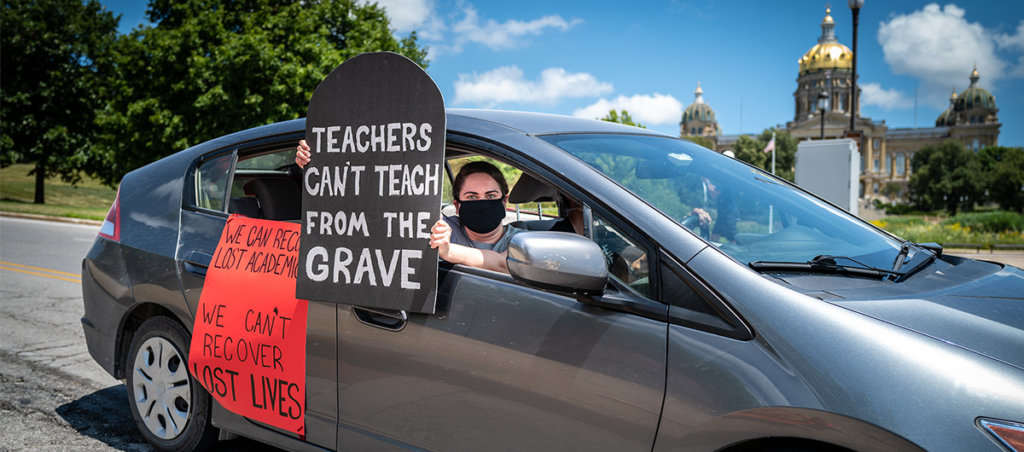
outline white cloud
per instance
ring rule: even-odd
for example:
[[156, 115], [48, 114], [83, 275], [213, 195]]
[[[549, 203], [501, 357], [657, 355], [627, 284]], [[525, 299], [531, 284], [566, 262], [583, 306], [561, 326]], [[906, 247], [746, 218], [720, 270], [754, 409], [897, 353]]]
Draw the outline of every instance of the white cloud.
[[894, 89], [883, 89], [879, 83], [867, 83], [860, 85], [862, 95], [859, 99], [863, 106], [877, 106], [887, 110], [908, 108], [912, 106], [912, 100], [898, 90]]
[[1014, 35], [1000, 34], [995, 36], [996, 41], [1000, 48], [1024, 50], [1024, 19], [1019, 24]]
[[488, 19], [482, 23], [475, 8], [471, 5], [467, 5], [464, 10], [465, 17], [453, 26], [453, 31], [458, 35], [456, 39], [458, 43], [471, 42], [484, 45], [494, 50], [509, 49], [521, 45], [523, 37], [539, 35], [548, 29], [553, 29], [565, 31], [582, 22], [579, 18], [568, 21], [557, 15], [548, 15], [526, 22], [511, 19], [501, 23]]
[[[933, 2], [920, 10], [908, 14], [892, 16], [889, 21], [880, 23], [878, 39], [883, 49], [885, 60], [895, 73], [908, 75], [918, 78], [922, 81], [920, 93], [925, 102], [937, 108], [946, 108], [949, 90], [955, 85], [960, 91], [968, 85], [971, 69], [976, 64], [985, 86], [991, 89], [993, 82], [1006, 77], [1008, 65], [996, 55], [996, 37], [979, 24], [967, 22], [964, 10], [952, 4], [941, 7]], [[1017, 37], [1006, 37], [1007, 45], [1015, 45]]]
[[[559, 15], [546, 15], [530, 21], [508, 20], [500, 23], [492, 19], [482, 20], [475, 7], [471, 4], [459, 1], [463, 18], [450, 26], [438, 11], [434, 0], [360, 0], [364, 4], [376, 3], [386, 10], [393, 30], [398, 33], [406, 33], [416, 31], [421, 42], [428, 45], [430, 59], [439, 55], [457, 53], [461, 52], [465, 44], [470, 43], [480, 44], [494, 50], [501, 50], [519, 47], [525, 44], [528, 37], [540, 35], [549, 30], [566, 31], [583, 21], [579, 19], [566, 20]], [[446, 32], [451, 32], [455, 36], [445, 37]]]
[[394, 30], [401, 33], [416, 31], [420, 38], [430, 40], [439, 40], [443, 38], [444, 24], [436, 12], [433, 0], [366, 0], [366, 4], [374, 2], [386, 10], [391, 25]]
[[621, 95], [612, 100], [601, 99], [592, 104], [574, 111], [574, 116], [592, 119], [602, 118], [608, 114], [610, 110], [625, 110], [629, 112], [634, 121], [647, 125], [675, 124], [679, 122], [683, 109], [683, 104], [672, 96], [655, 93], [651, 95], [635, 95], [628, 97]]
[[548, 68], [541, 72], [539, 80], [534, 81], [524, 79], [523, 71], [516, 66], [503, 66], [481, 74], [460, 74], [454, 85], [455, 91], [454, 104], [466, 104], [484, 107], [492, 107], [504, 103], [552, 105], [566, 98], [595, 97], [612, 91], [612, 84], [598, 81], [593, 75], [586, 73], [570, 73], [561, 68]]

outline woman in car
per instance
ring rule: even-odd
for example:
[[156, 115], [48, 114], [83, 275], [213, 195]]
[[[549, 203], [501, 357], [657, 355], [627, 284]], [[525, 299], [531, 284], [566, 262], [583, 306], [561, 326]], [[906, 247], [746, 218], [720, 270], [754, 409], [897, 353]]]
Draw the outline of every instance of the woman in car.
[[[501, 224], [505, 217], [508, 194], [508, 185], [501, 171], [490, 163], [478, 161], [465, 165], [453, 181], [453, 203], [459, 216], [440, 219], [432, 226], [429, 245], [438, 250], [439, 257], [448, 262], [507, 273], [506, 255], [511, 236], [523, 229]], [[311, 161], [310, 148], [304, 139], [299, 141], [295, 161], [302, 168]]]

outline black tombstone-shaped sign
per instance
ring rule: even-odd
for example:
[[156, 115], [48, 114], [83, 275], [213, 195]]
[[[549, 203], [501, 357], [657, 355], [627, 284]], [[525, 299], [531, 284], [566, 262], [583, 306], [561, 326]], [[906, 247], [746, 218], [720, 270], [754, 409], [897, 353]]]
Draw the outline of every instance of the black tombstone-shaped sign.
[[317, 88], [309, 103], [305, 134], [312, 153], [311, 163], [304, 169], [302, 180], [303, 223], [296, 297], [301, 299], [330, 301], [366, 307], [434, 313], [437, 281], [437, 252], [428, 246], [430, 228], [440, 217], [446, 121], [442, 95], [433, 80], [416, 64], [400, 54], [382, 52], [361, 54], [336, 67]]

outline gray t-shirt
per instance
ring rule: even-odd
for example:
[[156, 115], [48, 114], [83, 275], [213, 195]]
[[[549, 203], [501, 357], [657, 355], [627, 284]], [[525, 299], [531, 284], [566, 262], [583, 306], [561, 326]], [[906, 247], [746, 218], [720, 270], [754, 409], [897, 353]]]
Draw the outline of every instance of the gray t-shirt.
[[470, 240], [457, 216], [446, 216], [445, 220], [453, 230], [450, 242], [483, 250], [490, 250], [500, 253], [506, 251], [512, 236], [517, 233], [526, 230], [508, 225], [504, 226], [504, 233], [498, 241], [492, 244]]

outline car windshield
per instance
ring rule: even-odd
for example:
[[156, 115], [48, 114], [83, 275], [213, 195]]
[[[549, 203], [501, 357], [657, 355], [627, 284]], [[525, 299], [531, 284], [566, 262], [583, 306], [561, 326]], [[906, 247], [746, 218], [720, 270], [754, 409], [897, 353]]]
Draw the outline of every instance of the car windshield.
[[[725, 253], [746, 264], [757, 261], [807, 262], [820, 255], [847, 256], [869, 266], [890, 269], [903, 243], [842, 211], [777, 179], [770, 174], [684, 140], [662, 137], [631, 135], [598, 135], [572, 134], [541, 137], [584, 161], [673, 219], [709, 240]], [[704, 210], [712, 219], [709, 227], [701, 231], [695, 209]]]

